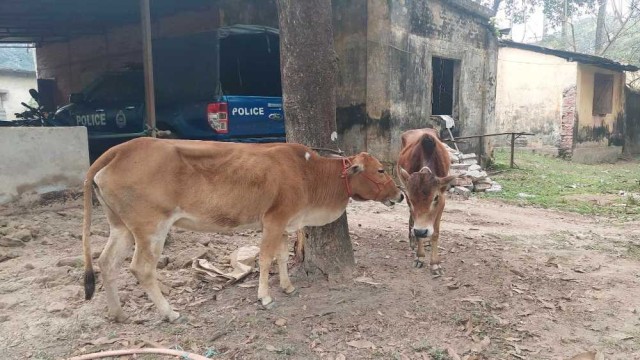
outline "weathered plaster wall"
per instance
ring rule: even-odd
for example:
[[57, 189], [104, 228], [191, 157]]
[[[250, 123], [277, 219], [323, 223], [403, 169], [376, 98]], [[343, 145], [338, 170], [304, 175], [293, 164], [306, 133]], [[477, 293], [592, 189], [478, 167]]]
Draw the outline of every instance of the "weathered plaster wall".
[[636, 155], [640, 154], [640, 91], [625, 88], [625, 125], [624, 130], [625, 140], [623, 148], [623, 153], [626, 155]]
[[[548, 146], [559, 147], [561, 142], [563, 110], [563, 94], [570, 94], [570, 89], [575, 88], [577, 79], [577, 64], [555, 56], [525, 50], [506, 47], [501, 47], [499, 51], [498, 64], [495, 124], [489, 128], [490, 132], [529, 132], [537, 135], [527, 137], [528, 146]], [[506, 144], [506, 137], [500, 137], [495, 140], [500, 145]]]
[[[624, 107], [624, 96], [625, 76], [623, 72], [617, 72], [591, 66], [579, 64], [578, 69], [578, 82], [577, 95], [578, 121], [577, 144], [591, 142], [598, 142], [607, 145], [622, 145], [621, 141]], [[594, 78], [594, 73], [609, 74], [614, 75], [612, 108], [612, 112], [602, 117], [593, 114]]]
[[338, 62], [338, 70], [336, 94], [336, 118], [339, 137], [339, 147], [349, 155], [367, 149], [367, 124], [369, 120], [366, 115], [365, 106], [367, 99], [367, 0], [332, 0], [334, 44]]
[[[79, 91], [105, 71], [119, 70], [127, 63], [142, 63], [142, 47], [141, 30], [139, 24], [130, 25], [107, 29], [104, 34], [76, 38], [69, 41], [47, 45], [36, 49], [38, 74], [40, 78], [55, 78], [57, 87], [55, 99], [58, 104], [67, 104], [69, 93]], [[274, 0], [245, 0], [241, 1], [226, 0], [213, 3], [209, 6], [196, 11], [185, 12], [154, 20], [152, 24], [152, 35], [153, 39], [173, 37], [213, 30], [220, 26], [239, 24], [256, 24], [278, 27], [277, 9]]]
[[28, 110], [20, 104], [22, 102], [29, 103], [31, 97], [28, 91], [31, 88], [37, 88], [35, 72], [22, 72], [6, 71], [0, 70], [0, 95], [3, 109], [0, 109], [0, 120], [16, 120], [14, 113], [19, 113]]
[[[578, 69], [577, 104], [576, 125], [572, 161], [584, 163], [593, 163], [609, 161], [615, 161], [622, 151], [622, 146], [624, 142], [624, 96], [625, 76], [623, 72], [616, 72], [588, 65], [579, 64]], [[593, 114], [594, 73], [609, 74], [614, 75], [613, 88], [612, 111], [604, 116]]]
[[[367, 2], [367, 26], [366, 99], [365, 114], [359, 116], [366, 120], [366, 150], [389, 163], [396, 160], [400, 147], [400, 134], [408, 129], [428, 126], [428, 119], [431, 113], [432, 70], [431, 63], [433, 55], [460, 61], [460, 73], [458, 98], [459, 114], [457, 125], [460, 135], [482, 134], [485, 120], [494, 116], [495, 86], [495, 60], [497, 53], [495, 38], [483, 19], [456, 6], [450, 1], [421, 0], [401, 1], [371, 0]], [[472, 142], [466, 151], [479, 151], [482, 147], [479, 142]], [[345, 141], [351, 142], [356, 133], [344, 133]]]
[[86, 127], [67, 127], [61, 128], [41, 127], [1, 127], [0, 132], [0, 183], [0, 204], [15, 200], [30, 194], [39, 194], [54, 191], [80, 187], [89, 166], [89, 160]]

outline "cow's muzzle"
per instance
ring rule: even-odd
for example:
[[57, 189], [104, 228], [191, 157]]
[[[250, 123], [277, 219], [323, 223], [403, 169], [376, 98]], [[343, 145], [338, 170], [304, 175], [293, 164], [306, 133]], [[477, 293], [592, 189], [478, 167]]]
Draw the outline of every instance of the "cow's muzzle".
[[425, 238], [430, 236], [433, 235], [433, 229], [431, 228], [422, 229], [418, 228], [414, 228], [413, 231], [415, 236], [419, 238]]
[[388, 206], [392, 206], [403, 201], [404, 199], [404, 195], [401, 193], [400, 193], [398, 198], [394, 199], [389, 199], [381, 202], [385, 205]]

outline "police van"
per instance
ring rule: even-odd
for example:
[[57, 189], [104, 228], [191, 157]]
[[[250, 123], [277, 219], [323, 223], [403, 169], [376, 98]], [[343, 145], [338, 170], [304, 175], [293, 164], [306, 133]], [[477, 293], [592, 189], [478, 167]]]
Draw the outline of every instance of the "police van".
[[[285, 142], [285, 135], [280, 70], [279, 38], [277, 29], [260, 26], [237, 25], [220, 28], [216, 31], [153, 41], [156, 125], [159, 130], [168, 130], [173, 138], [245, 142]], [[147, 135], [144, 84], [144, 75], [140, 65], [133, 64], [122, 70], [104, 73], [82, 91], [70, 95], [70, 103], [57, 110], [53, 123], [58, 126], [78, 125], [87, 127], [92, 157], [97, 156], [109, 147], [132, 138]]]

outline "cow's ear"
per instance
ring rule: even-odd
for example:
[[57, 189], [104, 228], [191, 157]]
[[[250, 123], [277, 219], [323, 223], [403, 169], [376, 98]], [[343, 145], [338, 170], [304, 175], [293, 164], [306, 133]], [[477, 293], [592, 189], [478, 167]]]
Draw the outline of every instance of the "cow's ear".
[[349, 167], [347, 172], [349, 176], [350, 175], [353, 175], [361, 172], [364, 171], [364, 166], [360, 164], [353, 164], [353, 165]]
[[438, 183], [440, 186], [440, 190], [443, 192], [447, 190], [447, 188], [459, 177], [456, 175], [449, 175], [449, 176], [438, 178]]
[[407, 182], [410, 176], [410, 175], [404, 168], [400, 167], [399, 168], [399, 173], [401, 180], [405, 183]]

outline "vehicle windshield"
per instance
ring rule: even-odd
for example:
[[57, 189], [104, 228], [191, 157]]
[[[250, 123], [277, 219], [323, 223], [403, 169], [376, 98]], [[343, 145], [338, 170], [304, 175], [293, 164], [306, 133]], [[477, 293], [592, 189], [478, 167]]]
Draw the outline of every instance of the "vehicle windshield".
[[100, 103], [141, 102], [144, 102], [144, 84], [141, 72], [125, 72], [109, 74], [104, 77], [92, 88], [87, 92], [86, 96], [87, 102]]

